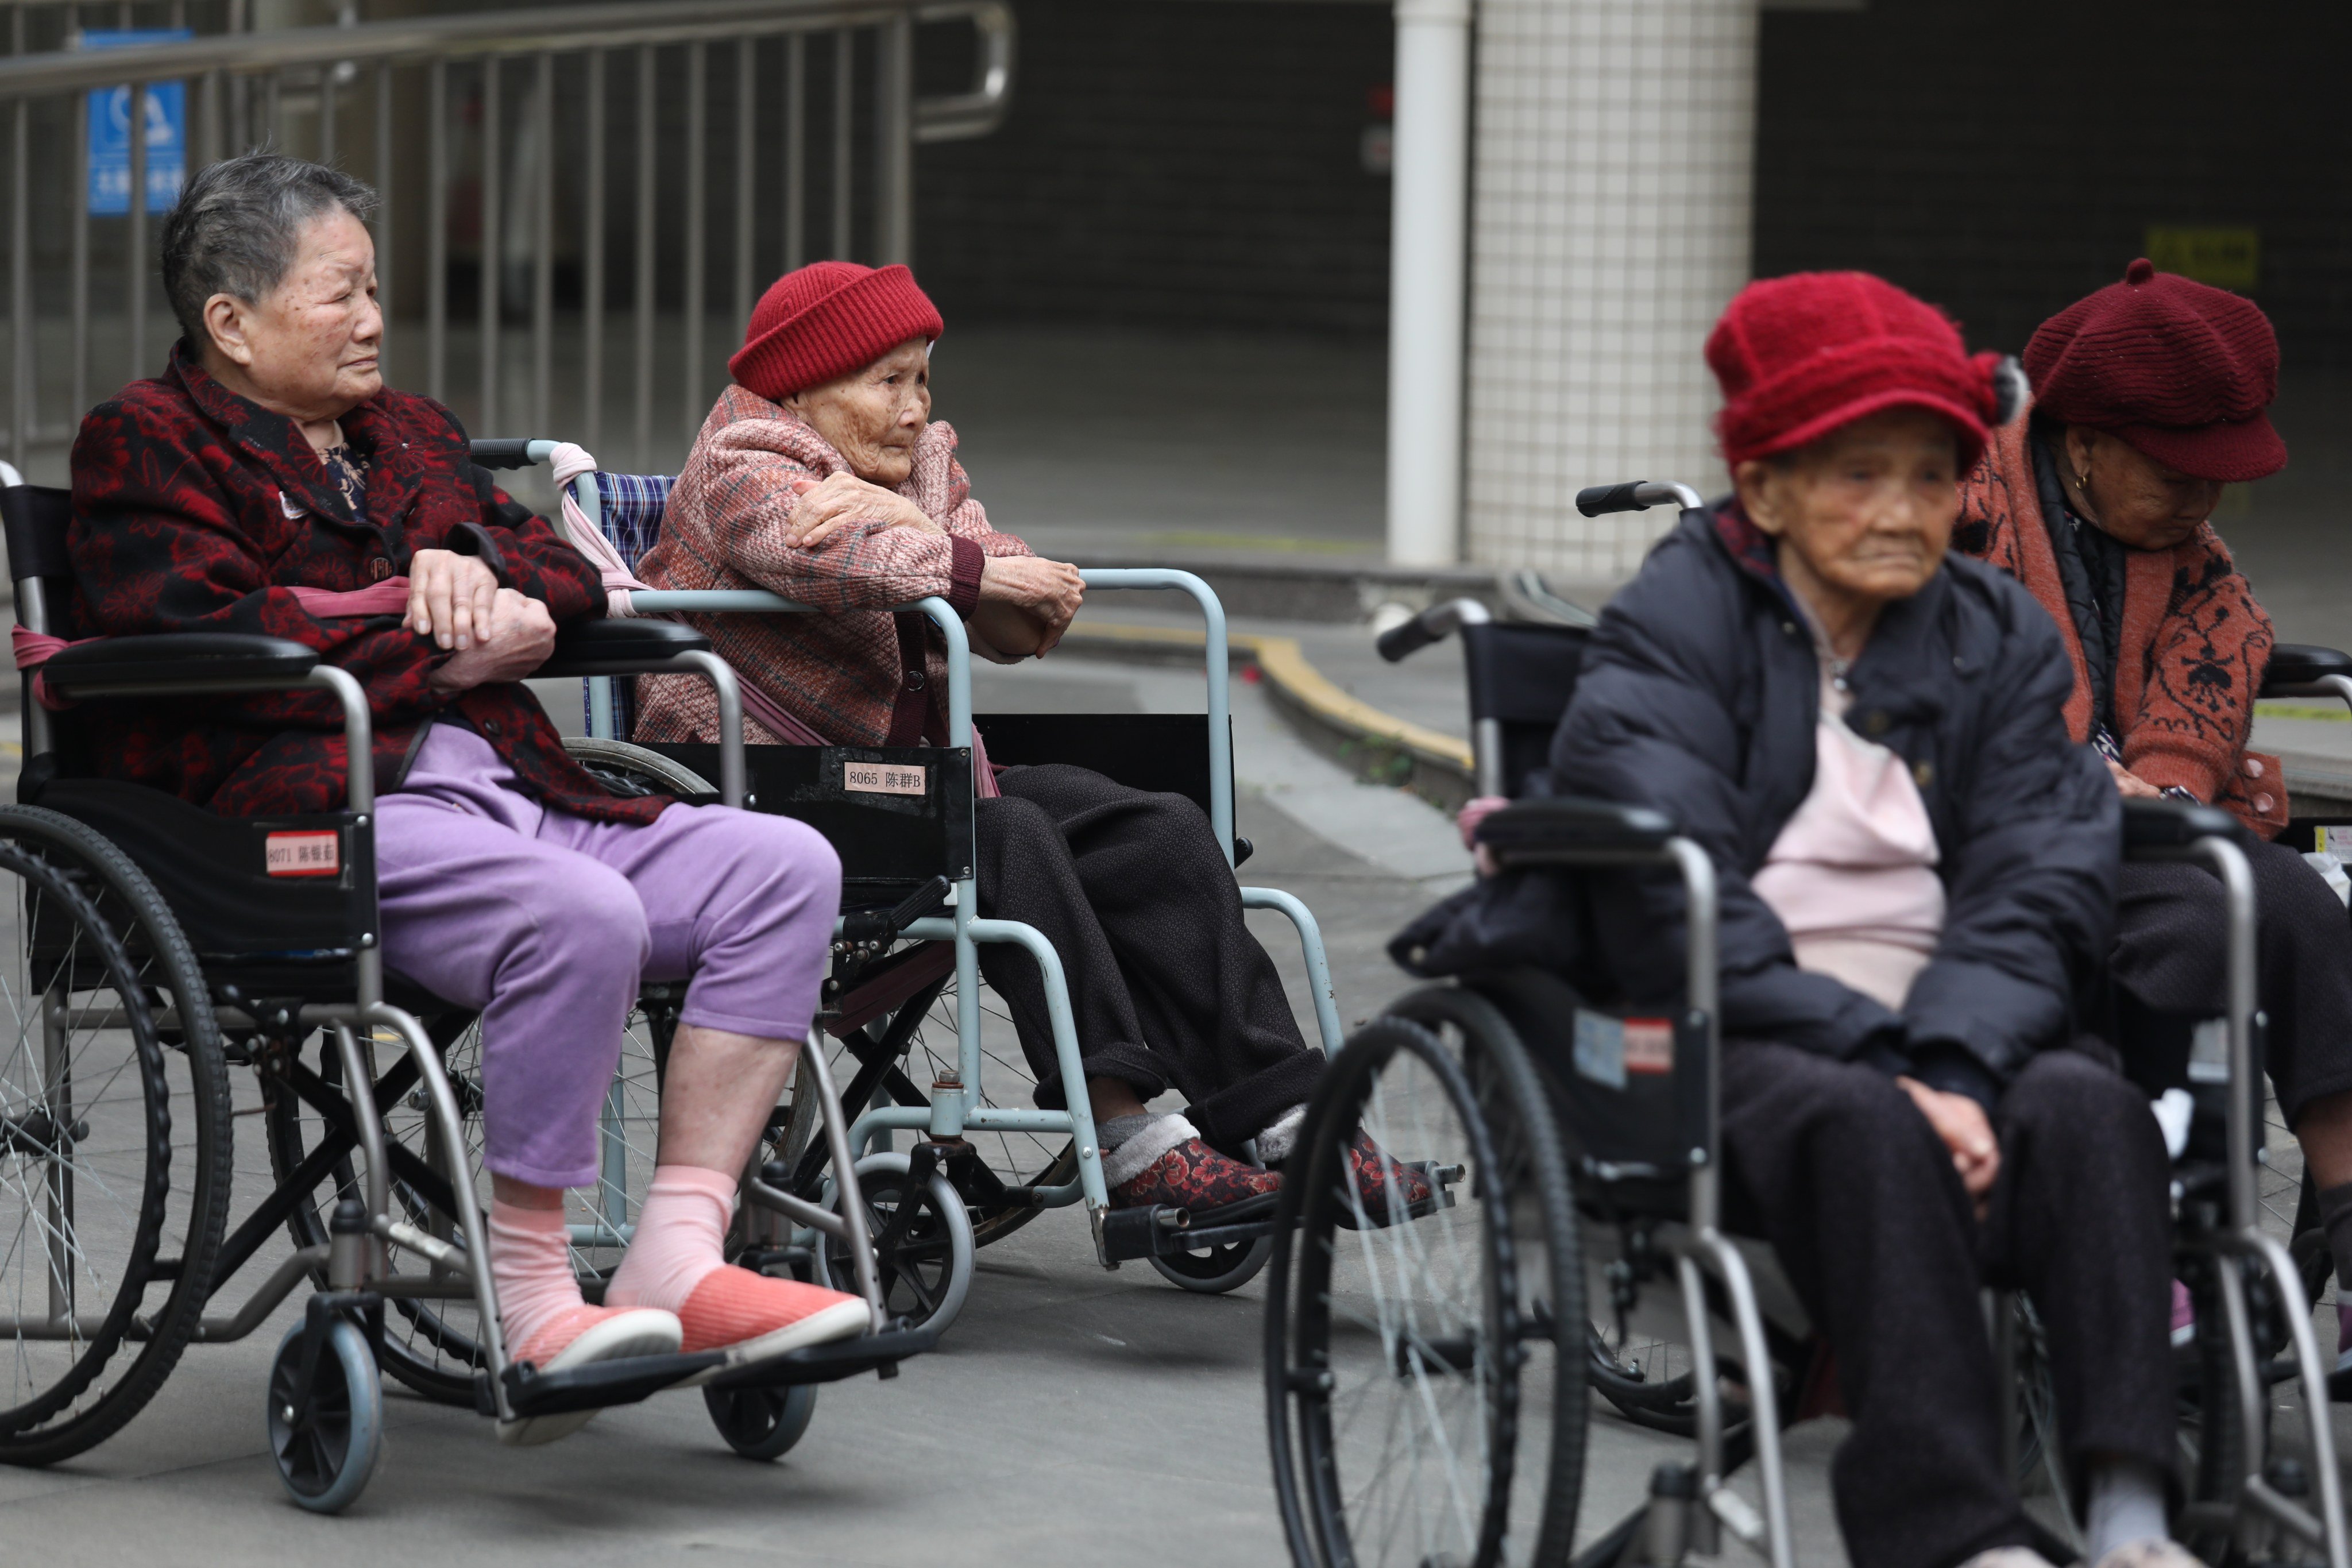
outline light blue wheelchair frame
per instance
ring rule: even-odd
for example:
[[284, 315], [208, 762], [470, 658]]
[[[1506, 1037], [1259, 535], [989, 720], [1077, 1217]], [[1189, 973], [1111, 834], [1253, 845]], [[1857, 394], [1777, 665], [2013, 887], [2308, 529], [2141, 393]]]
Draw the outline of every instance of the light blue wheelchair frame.
[[[958, 1138], [971, 1131], [1070, 1135], [1077, 1151], [1076, 1181], [1034, 1194], [1041, 1208], [1086, 1205], [1099, 1257], [1108, 1268], [1118, 1267], [1105, 1245], [1102, 1222], [1109, 1202], [1090, 1109], [1085, 1093], [1070, 1094], [1067, 1109], [1056, 1110], [983, 1105], [981, 1089], [982, 1063], [978, 949], [982, 942], [1017, 945], [1034, 957], [1043, 973], [1057, 1066], [1065, 1084], [1084, 1084], [1085, 1077], [1061, 959], [1046, 937], [1026, 923], [981, 917], [974, 879], [968, 877], [954, 886], [951, 914], [916, 921], [902, 934], [909, 940], [954, 942], [961, 1092], [935, 1089], [929, 1107], [885, 1105], [868, 1110], [850, 1129], [849, 1147], [859, 1152], [896, 1130], [914, 1130], [934, 1139]], [[1164, 568], [1083, 569], [1087, 590], [1177, 590], [1192, 595], [1204, 617], [1211, 825], [1229, 866], [1234, 863], [1229, 645], [1223, 606], [1210, 585], [1192, 572]], [[1299, 938], [1321, 1040], [1327, 1054], [1339, 1051], [1344, 1033], [1319, 926], [1304, 902], [1282, 889], [1244, 886], [1238, 889], [1244, 908], [1276, 910], [1291, 921]], [[948, 745], [970, 748], [972, 735], [970, 647], [962, 620], [942, 597], [931, 596], [891, 609], [923, 614], [940, 629], [949, 650]], [[638, 591], [632, 602], [642, 614], [824, 614], [765, 590]], [[740, 806], [746, 795], [745, 763], [740, 747], [721, 745], [719, 790], [722, 803]], [[590, 734], [617, 740], [610, 677], [589, 683]], [[601, 527], [601, 499], [594, 486], [573, 481], [571, 496], [590, 521]], [[549, 462], [558, 443], [534, 439], [526, 449], [533, 463]], [[722, 713], [722, 731], [740, 739], [740, 728]]]

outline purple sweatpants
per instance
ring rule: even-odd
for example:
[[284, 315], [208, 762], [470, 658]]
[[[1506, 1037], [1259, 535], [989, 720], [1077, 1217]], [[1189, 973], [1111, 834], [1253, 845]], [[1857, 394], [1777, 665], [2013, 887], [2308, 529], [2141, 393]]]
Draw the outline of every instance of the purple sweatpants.
[[796, 1042], [805, 1038], [818, 1003], [841, 887], [838, 858], [818, 832], [795, 820], [711, 806], [672, 806], [649, 825], [604, 824], [547, 809], [516, 789], [513, 775], [486, 742], [464, 726], [441, 723], [430, 729], [401, 790], [379, 799], [376, 847], [385, 964], [444, 999], [481, 1012], [485, 1163], [497, 1174], [544, 1187], [586, 1186], [597, 1176], [597, 1122], [641, 981], [692, 979], [680, 1019], [685, 1024]]

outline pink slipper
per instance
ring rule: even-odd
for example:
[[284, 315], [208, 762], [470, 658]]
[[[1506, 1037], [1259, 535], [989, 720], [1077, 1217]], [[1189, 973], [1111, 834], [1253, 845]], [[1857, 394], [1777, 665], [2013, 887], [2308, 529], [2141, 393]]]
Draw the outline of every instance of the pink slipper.
[[770, 1278], [727, 1265], [712, 1270], [692, 1291], [677, 1316], [682, 1327], [682, 1351], [690, 1354], [717, 1350], [727, 1352], [727, 1363], [688, 1382], [690, 1386], [727, 1370], [807, 1347], [863, 1335], [873, 1321], [864, 1298], [793, 1280]]
[[[583, 1304], [559, 1312], [509, 1355], [514, 1363], [530, 1363], [541, 1373], [559, 1372], [609, 1360], [674, 1353], [681, 1347], [681, 1321], [672, 1313], [646, 1308], [610, 1308]], [[593, 1409], [499, 1421], [497, 1426], [498, 1440], [510, 1446], [537, 1446], [557, 1440], [583, 1427], [598, 1412]]]

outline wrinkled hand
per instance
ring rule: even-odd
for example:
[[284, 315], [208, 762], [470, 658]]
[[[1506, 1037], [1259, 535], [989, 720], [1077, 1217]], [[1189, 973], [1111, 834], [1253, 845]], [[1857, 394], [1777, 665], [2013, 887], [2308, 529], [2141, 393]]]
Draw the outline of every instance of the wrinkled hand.
[[989, 557], [984, 563], [979, 595], [982, 605], [1001, 605], [1014, 608], [1034, 629], [1036, 640], [1034, 647], [1013, 647], [992, 624], [988, 630], [991, 642], [1004, 651], [1042, 655], [1058, 644], [1083, 603], [1084, 582], [1076, 566], [1033, 556]]
[[544, 603], [513, 590], [497, 589], [484, 631], [477, 629], [473, 646], [456, 654], [427, 679], [435, 689], [455, 694], [483, 685], [521, 679], [543, 664], [552, 652], [556, 626]]
[[785, 542], [795, 548], [812, 547], [842, 527], [857, 522], [877, 522], [886, 527], [905, 527], [935, 533], [945, 531], [908, 498], [856, 478], [845, 470], [818, 480], [798, 476], [790, 482], [799, 499], [784, 526]]
[[2111, 759], [2107, 759], [2106, 763], [2122, 796], [2128, 798], [2159, 798], [2162, 795], [2161, 789], [2147, 782]]
[[441, 649], [466, 651], [493, 621], [495, 598], [501, 591], [493, 570], [480, 559], [441, 549], [425, 549], [415, 552], [409, 566], [410, 595], [405, 614], [408, 626], [419, 636], [432, 637]]
[[1963, 1094], [1937, 1090], [1909, 1077], [1897, 1077], [1896, 1083], [1906, 1091], [1951, 1153], [1955, 1166], [1982, 1218], [1987, 1196], [2000, 1171], [2000, 1151], [1983, 1108], [1974, 1100]]
[[1457, 826], [1465, 847], [1472, 853], [1477, 873], [1481, 878], [1494, 876], [1500, 868], [1490, 847], [1477, 842], [1475, 837], [1477, 826], [1488, 816], [1510, 804], [1508, 797], [1482, 795], [1473, 798], [1457, 813]]

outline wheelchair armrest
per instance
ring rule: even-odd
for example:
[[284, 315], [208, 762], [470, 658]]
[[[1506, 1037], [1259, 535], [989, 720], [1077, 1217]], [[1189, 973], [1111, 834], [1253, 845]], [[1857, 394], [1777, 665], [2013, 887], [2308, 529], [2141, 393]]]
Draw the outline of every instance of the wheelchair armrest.
[[559, 629], [551, 658], [532, 674], [536, 678], [623, 675], [662, 669], [679, 654], [709, 651], [709, 638], [693, 628], [666, 620], [595, 618], [572, 622]]
[[236, 633], [181, 633], [110, 637], [86, 642], [58, 651], [40, 669], [48, 689], [68, 696], [115, 687], [174, 688], [195, 691], [218, 682], [282, 680], [290, 685], [299, 685], [320, 662], [317, 651], [289, 639]]
[[1598, 800], [1566, 797], [1549, 797], [1517, 802], [1486, 816], [1476, 828], [1475, 840], [1493, 848], [1505, 863], [1573, 855], [1615, 856], [1662, 853], [1676, 829], [1664, 815], [1646, 808]]
[[2252, 837], [2235, 816], [2219, 807], [2166, 799], [2134, 798], [2123, 800], [2123, 849], [2126, 859], [2146, 856], [2163, 856], [2184, 849], [2200, 838], [2221, 837], [2242, 848], [2251, 846]]
[[2277, 644], [2273, 647], [2264, 677], [2261, 696], [2305, 694], [2328, 677], [2352, 677], [2352, 654], [2313, 645]]

